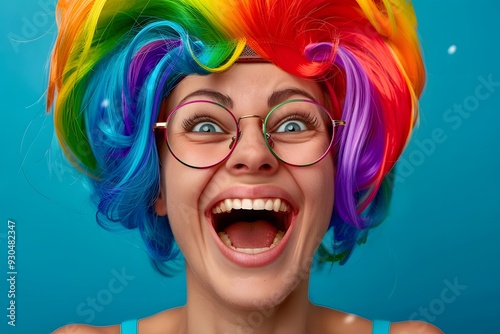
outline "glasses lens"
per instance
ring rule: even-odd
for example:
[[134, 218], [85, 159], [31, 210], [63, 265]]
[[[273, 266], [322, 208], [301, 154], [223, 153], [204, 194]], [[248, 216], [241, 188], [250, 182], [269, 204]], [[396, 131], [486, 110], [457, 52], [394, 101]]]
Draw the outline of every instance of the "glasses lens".
[[172, 112], [167, 121], [167, 144], [172, 154], [181, 162], [191, 167], [200, 168], [210, 167], [217, 164], [226, 158], [231, 152], [233, 147], [232, 143], [237, 134], [237, 122], [233, 115], [223, 106], [211, 101], [205, 101], [198, 100], [185, 103]]
[[275, 107], [267, 116], [264, 123], [265, 129], [269, 137], [268, 146], [277, 158], [289, 164], [299, 166], [307, 166], [315, 163], [324, 157], [331, 147], [333, 135], [332, 121], [328, 111], [323, 107], [313, 101], [303, 100], [289, 100]]

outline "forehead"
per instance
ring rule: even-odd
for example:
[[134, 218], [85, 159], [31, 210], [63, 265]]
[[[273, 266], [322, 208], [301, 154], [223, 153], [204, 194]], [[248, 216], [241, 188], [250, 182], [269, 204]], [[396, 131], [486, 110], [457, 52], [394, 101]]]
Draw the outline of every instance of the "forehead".
[[293, 89], [307, 93], [310, 97], [320, 103], [324, 103], [324, 93], [320, 85], [315, 81], [297, 77], [286, 72], [274, 65], [269, 63], [261, 63], [243, 64], [237, 63], [228, 70], [222, 73], [215, 73], [204, 76], [196, 75], [190, 75], [180, 81], [171, 93], [169, 97], [170, 106], [175, 106], [187, 96], [195, 91], [207, 89], [216, 91], [228, 96], [237, 103], [254, 103], [259, 100], [267, 100], [270, 95], [277, 91], [287, 89]]

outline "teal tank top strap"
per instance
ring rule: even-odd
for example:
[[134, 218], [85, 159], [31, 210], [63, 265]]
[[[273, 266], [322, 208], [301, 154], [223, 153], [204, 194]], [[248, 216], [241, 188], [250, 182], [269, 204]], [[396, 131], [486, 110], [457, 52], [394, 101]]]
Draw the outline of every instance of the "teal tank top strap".
[[137, 319], [131, 319], [133, 320], [128, 320], [123, 322], [121, 325], [121, 329], [120, 333], [123, 334], [137, 334]]
[[373, 324], [372, 334], [389, 334], [390, 328], [390, 323], [389, 321], [379, 320], [375, 320], [374, 319]]

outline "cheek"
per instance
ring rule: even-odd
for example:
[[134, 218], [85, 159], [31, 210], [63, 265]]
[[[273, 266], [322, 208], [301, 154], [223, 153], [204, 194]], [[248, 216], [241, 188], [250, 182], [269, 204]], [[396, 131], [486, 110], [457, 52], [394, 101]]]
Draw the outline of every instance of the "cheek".
[[183, 166], [172, 159], [166, 159], [166, 166], [163, 177], [165, 178], [167, 212], [170, 225], [176, 239], [179, 244], [184, 234], [178, 232], [184, 232], [190, 224], [198, 219], [198, 214], [196, 196], [196, 184], [188, 182], [194, 178], [189, 176], [190, 174], [188, 170], [183, 170]]
[[173, 157], [169, 156], [166, 160], [166, 167], [163, 176], [165, 179], [167, 211], [170, 224], [175, 237], [178, 242], [186, 238], [191, 238], [194, 232], [200, 229], [200, 218], [203, 214], [200, 204], [200, 194], [202, 194], [205, 187], [211, 176], [210, 170], [200, 170], [187, 167], [178, 162]]
[[309, 188], [305, 192], [306, 200], [311, 202], [312, 209], [312, 213], [315, 217], [315, 222], [322, 222], [319, 224], [315, 224], [314, 227], [318, 234], [324, 233], [328, 227], [333, 210], [334, 200], [334, 169], [332, 161], [329, 159], [324, 159], [324, 161], [320, 162], [315, 169], [316, 170], [305, 173], [303, 184]]
[[317, 165], [317, 169], [309, 173], [308, 174], [309, 181], [308, 184], [310, 184], [311, 192], [314, 192], [315, 198], [317, 199], [317, 203], [323, 207], [323, 211], [333, 208], [334, 194], [334, 170], [333, 161], [327, 157]]
[[194, 177], [188, 177], [189, 171], [182, 173], [176, 168], [166, 168], [165, 176], [166, 178], [166, 191], [167, 213], [169, 222], [173, 235], [180, 250], [183, 255], [188, 258], [192, 258], [197, 252], [196, 246], [199, 242], [193, 242], [199, 233], [199, 220], [196, 191], [196, 186], [193, 181]]

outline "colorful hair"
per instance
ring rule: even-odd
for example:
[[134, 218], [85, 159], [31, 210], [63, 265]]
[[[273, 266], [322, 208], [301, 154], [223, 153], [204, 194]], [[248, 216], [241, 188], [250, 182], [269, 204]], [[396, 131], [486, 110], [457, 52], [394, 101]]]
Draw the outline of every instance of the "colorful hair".
[[390, 172], [408, 141], [417, 118], [417, 100], [423, 88], [425, 76], [416, 30], [416, 18], [409, 0], [139, 0], [133, 1], [111, 0], [60, 1], [57, 8], [59, 33], [52, 57], [48, 95], [48, 109], [53, 105], [57, 137], [68, 158], [91, 178], [98, 207], [97, 220], [104, 228], [138, 228], [153, 259], [164, 262], [176, 256], [173, 237], [166, 217], [159, 217], [154, 213], [153, 204], [159, 192], [159, 164], [152, 124], [156, 122], [162, 103], [179, 80], [190, 74], [207, 74], [226, 70], [236, 61], [244, 46], [248, 45], [260, 55], [291, 74], [322, 82], [330, 98], [329, 104], [334, 118], [346, 120], [347, 126], [339, 131], [337, 139], [334, 213], [331, 222], [334, 234], [332, 260], [345, 263], [356, 244], [365, 240], [367, 231], [381, 222], [385, 216], [392, 188]]

